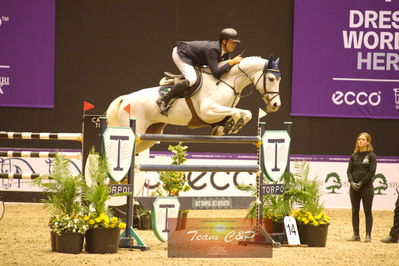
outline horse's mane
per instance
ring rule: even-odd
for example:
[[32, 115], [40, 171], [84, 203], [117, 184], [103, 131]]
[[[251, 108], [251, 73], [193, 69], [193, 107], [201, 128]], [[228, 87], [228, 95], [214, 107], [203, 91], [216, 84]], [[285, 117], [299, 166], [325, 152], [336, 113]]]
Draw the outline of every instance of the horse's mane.
[[[242, 59], [242, 63], [251, 64], [259, 64], [264, 65], [265, 63], [265, 59], [259, 56], [248, 56], [250, 57], [245, 57]], [[221, 65], [225, 64], [228, 60], [224, 60], [219, 63], [219, 65]], [[235, 66], [237, 66], [236, 64]]]
[[254, 64], [260, 64], [264, 65], [265, 63], [265, 59], [259, 56], [252, 56], [248, 57], [244, 57], [242, 60], [243, 63]]

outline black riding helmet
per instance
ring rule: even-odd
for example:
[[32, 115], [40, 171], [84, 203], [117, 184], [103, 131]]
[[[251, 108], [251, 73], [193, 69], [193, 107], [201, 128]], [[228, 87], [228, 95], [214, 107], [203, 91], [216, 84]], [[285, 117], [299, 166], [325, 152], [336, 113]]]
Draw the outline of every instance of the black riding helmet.
[[231, 40], [236, 42], [240, 42], [240, 40], [238, 40], [238, 34], [236, 30], [232, 28], [226, 28], [222, 29], [219, 35], [219, 39], [220, 41], [224, 39]]

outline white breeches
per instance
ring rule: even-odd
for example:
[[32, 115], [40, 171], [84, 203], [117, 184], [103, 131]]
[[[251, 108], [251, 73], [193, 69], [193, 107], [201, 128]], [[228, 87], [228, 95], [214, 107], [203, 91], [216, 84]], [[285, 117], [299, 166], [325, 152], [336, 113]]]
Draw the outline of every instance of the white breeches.
[[194, 67], [184, 62], [180, 57], [177, 52], [177, 48], [176, 46], [173, 50], [172, 55], [173, 60], [180, 71], [188, 81], [190, 86], [194, 85], [194, 82], [195, 84], [197, 78], [196, 73]]

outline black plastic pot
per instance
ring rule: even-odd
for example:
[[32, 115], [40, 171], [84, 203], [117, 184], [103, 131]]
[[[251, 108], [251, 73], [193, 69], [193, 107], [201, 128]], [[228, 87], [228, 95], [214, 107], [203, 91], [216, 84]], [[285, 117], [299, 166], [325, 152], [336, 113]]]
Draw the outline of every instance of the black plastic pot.
[[143, 215], [140, 215], [140, 224], [139, 229], [142, 230], [151, 230], [152, 228], [152, 226], [151, 215], [147, 214]]
[[67, 253], [78, 254], [82, 252], [84, 237], [84, 235], [79, 233], [71, 232], [64, 232], [60, 234], [62, 235], [56, 235], [56, 251], [64, 253]]
[[302, 244], [306, 244], [310, 247], [324, 247], [326, 246], [328, 231], [328, 224], [321, 225], [315, 226], [309, 224], [305, 224], [299, 223], [298, 228], [300, 240]]
[[52, 231], [50, 231], [51, 246], [51, 250], [53, 251], [57, 251], [56, 240], [56, 233], [55, 233]]
[[120, 235], [120, 228], [90, 228], [86, 233], [86, 246], [85, 248], [87, 252], [92, 253], [117, 253], [119, 247]]

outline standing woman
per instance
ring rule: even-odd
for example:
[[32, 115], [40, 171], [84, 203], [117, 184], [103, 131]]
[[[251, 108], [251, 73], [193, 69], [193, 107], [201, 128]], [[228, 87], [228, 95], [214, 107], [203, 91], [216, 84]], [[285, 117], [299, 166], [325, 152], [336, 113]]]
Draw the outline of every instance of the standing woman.
[[372, 179], [375, 174], [376, 168], [376, 156], [373, 152], [373, 149], [371, 143], [371, 135], [365, 132], [361, 132], [358, 136], [356, 141], [354, 153], [351, 156], [347, 171], [348, 180], [350, 183], [350, 191], [349, 191], [352, 208], [352, 215], [353, 235], [348, 241], [360, 241], [359, 228], [359, 217], [360, 203], [362, 200], [365, 215], [366, 227], [366, 234], [364, 242], [371, 242], [371, 233], [373, 221], [372, 210], [372, 204], [374, 196], [374, 189]]

